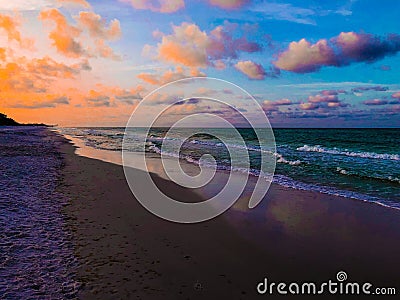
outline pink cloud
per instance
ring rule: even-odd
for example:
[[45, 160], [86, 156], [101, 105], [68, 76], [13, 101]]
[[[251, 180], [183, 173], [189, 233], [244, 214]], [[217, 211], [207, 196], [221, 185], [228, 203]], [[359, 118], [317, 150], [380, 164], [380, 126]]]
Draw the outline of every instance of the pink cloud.
[[99, 15], [92, 12], [80, 12], [78, 17], [76, 18], [81, 27], [87, 29], [89, 33], [92, 37], [99, 38], [107, 40], [114, 40], [119, 38], [122, 34], [119, 20], [113, 19], [108, 26], [103, 18]]
[[390, 97], [400, 99], [400, 92], [397, 92], [391, 95], [393, 96]]
[[305, 110], [314, 110], [320, 107], [319, 106], [319, 105], [315, 103], [310, 103], [306, 102], [308, 103], [302, 103], [299, 105], [300, 109]]
[[243, 6], [249, 2], [249, 0], [209, 0], [209, 3], [212, 5], [217, 6], [224, 9], [237, 9]]
[[285, 98], [286, 99], [281, 99], [270, 103], [272, 103], [272, 104], [277, 106], [286, 105], [291, 105], [294, 103], [290, 100]]
[[326, 102], [324, 103], [331, 102], [339, 102], [337, 95], [324, 95], [316, 94], [318, 95], [310, 96], [308, 97], [308, 101], [312, 103], [319, 103]]
[[388, 101], [387, 100], [377, 99], [371, 99], [373, 100], [369, 100], [363, 101], [363, 104], [371, 106], [377, 105], [375, 106], [384, 105], [388, 104]]
[[131, 4], [135, 9], [142, 10], [150, 10], [154, 12], [167, 13], [173, 13], [185, 7], [185, 3], [184, 0], [123, 0], [123, 2], [127, 2]]
[[400, 36], [393, 34], [384, 37], [380, 37], [369, 34], [350, 32], [341, 32], [338, 36], [333, 38], [328, 41], [326, 39], [322, 39], [313, 44], [308, 41], [303, 39], [298, 42], [290, 42], [288, 49], [279, 54], [278, 59], [272, 63], [280, 69], [298, 73], [304, 73], [318, 71], [321, 67], [328, 66], [337, 66], [335, 67], [345, 66], [355, 62], [362, 62], [371, 63], [390, 55], [393, 55], [400, 51]]
[[318, 108], [319, 109], [326, 112], [327, 109], [333, 109], [341, 107], [346, 107], [349, 105], [339, 100], [338, 95], [338, 91], [328, 90], [324, 90], [326, 91], [323, 91], [319, 94], [314, 95], [310, 95], [308, 98], [308, 102], [300, 104], [300, 108], [303, 110], [314, 110]]
[[239, 61], [235, 66], [235, 68], [242, 72], [242, 73], [246, 75], [251, 79], [261, 80], [265, 78], [265, 72], [264, 68], [260, 65], [251, 61]]
[[280, 110], [277, 108], [280, 106], [286, 106], [294, 104], [291, 100], [284, 98], [286, 99], [280, 99], [275, 101], [265, 100], [262, 104], [263, 109], [270, 112], [272, 111], [276, 111]]
[[73, 5], [80, 6], [85, 8], [89, 8], [92, 6], [85, 0], [57, 0], [60, 4]]
[[328, 44], [327, 40], [319, 40], [316, 44], [312, 44], [306, 40], [303, 39], [298, 42], [291, 42], [288, 49], [284, 52], [279, 55], [278, 60], [274, 62], [274, 65], [280, 69], [281, 69], [298, 73], [303, 73], [312, 72], [318, 70], [322, 66], [333, 65], [335, 61], [335, 57], [334, 53], [332, 49]]
[[162, 74], [146, 73], [140, 73], [137, 77], [147, 83], [154, 85], [161, 85], [181, 79], [191, 77], [202, 77], [206, 75], [196, 69], [191, 69], [189, 73], [188, 70], [178, 66], [173, 70], [167, 70], [166, 72]]

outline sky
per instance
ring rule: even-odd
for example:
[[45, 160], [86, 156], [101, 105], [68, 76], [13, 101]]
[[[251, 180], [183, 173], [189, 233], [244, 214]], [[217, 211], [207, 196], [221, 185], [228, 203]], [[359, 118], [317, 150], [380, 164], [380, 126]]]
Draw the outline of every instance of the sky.
[[[400, 2], [388, 0], [372, 1], [363, 0], [315, 1], [204, 0], [15, 0], [0, 2], [0, 111], [21, 122], [40, 122], [62, 126], [125, 126], [133, 111], [152, 91], [169, 82], [194, 76], [216, 78], [228, 81], [244, 89], [254, 97], [274, 127], [400, 127], [400, 24], [398, 17]], [[198, 96], [217, 97], [217, 91], [200, 87], [196, 99], [172, 108], [174, 116], [183, 116], [201, 112], [215, 113], [235, 124], [235, 115], [230, 111], [201, 100]], [[148, 106], [149, 112], [157, 105], [169, 105], [161, 97]], [[249, 99], [237, 99], [237, 107], [246, 110]], [[224, 89], [224, 94], [229, 95], [230, 91]], [[179, 89], [173, 97], [179, 97]]]

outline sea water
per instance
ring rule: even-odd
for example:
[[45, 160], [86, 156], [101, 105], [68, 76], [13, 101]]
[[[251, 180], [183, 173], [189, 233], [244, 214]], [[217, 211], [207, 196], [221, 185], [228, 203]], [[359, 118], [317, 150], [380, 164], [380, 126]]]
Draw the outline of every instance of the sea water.
[[[254, 176], [262, 176], [260, 169], [261, 152], [265, 151], [269, 157], [276, 160], [276, 168], [274, 178], [275, 183], [288, 187], [305, 190], [311, 190], [345, 197], [374, 202], [400, 210], [400, 152], [399, 129], [274, 129], [276, 144], [276, 150], [272, 154], [270, 150], [262, 148], [253, 129], [238, 129], [243, 140], [250, 160], [250, 167], [247, 171]], [[168, 152], [168, 148], [163, 148], [168, 130], [164, 128], [152, 128], [147, 137], [145, 152], [175, 156], [197, 165], [202, 154], [211, 154], [216, 160], [219, 169], [243, 172], [242, 168], [231, 169], [228, 148], [242, 147], [243, 145], [239, 140], [231, 139], [225, 144], [215, 135], [235, 136], [229, 134], [229, 129], [204, 129], [205, 132], [210, 132], [215, 134], [198, 134], [184, 140], [188, 129], [175, 130], [173, 134], [168, 136], [168, 143], [178, 143], [183, 145], [178, 153]], [[146, 130], [130, 128], [130, 134], [122, 149], [125, 128], [59, 128], [60, 132], [71, 137], [80, 139], [86, 146], [101, 150], [134, 152], [142, 150], [140, 142]]]

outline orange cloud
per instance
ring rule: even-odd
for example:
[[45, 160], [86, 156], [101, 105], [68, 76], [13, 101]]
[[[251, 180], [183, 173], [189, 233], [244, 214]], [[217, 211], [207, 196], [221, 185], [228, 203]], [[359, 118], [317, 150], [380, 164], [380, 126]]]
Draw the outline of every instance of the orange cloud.
[[96, 52], [98, 56], [105, 58], [111, 58], [109, 59], [119, 60], [120, 58], [120, 56], [114, 53], [114, 51], [111, 47], [106, 44], [104, 40], [100, 39], [96, 39], [94, 42], [95, 46], [95, 52]]
[[209, 44], [209, 40], [207, 34], [201, 30], [196, 24], [182, 23], [182, 26], [173, 26], [173, 34], [163, 36], [162, 41], [158, 46], [158, 57], [162, 60], [180, 64], [190, 67], [205, 67], [208, 65], [207, 48]]
[[[64, 15], [58, 9], [49, 9], [41, 12], [39, 18], [44, 21], [47, 20], [55, 23], [55, 28], [49, 33], [49, 38], [53, 40], [53, 44], [56, 48], [58, 52], [68, 57], [76, 58], [83, 57], [94, 57], [98, 56], [103, 58], [120, 59], [120, 57], [114, 53], [113, 49], [108, 44], [107, 46], [106, 41], [118, 39], [121, 35], [120, 21], [113, 19], [108, 26], [101, 16], [92, 12], [81, 12], [75, 19], [79, 22], [77, 26], [70, 25]], [[87, 32], [88, 36], [81, 36], [83, 32]]]
[[185, 22], [178, 26], [172, 25], [173, 32], [169, 35], [163, 34], [157, 31], [154, 33], [158, 38], [161, 37], [161, 42], [155, 47], [144, 45], [143, 52], [146, 56], [155, 53], [154, 58], [159, 60], [192, 68], [204, 68], [208, 66], [214, 66], [219, 68], [223, 68], [223, 63], [222, 59], [228, 59], [237, 58], [239, 52], [253, 52], [260, 51], [261, 47], [257, 43], [249, 42], [246, 37], [234, 38], [233, 33], [234, 24], [228, 24], [231, 26], [218, 26], [209, 33], [201, 30], [196, 24]]
[[237, 69], [246, 75], [251, 79], [261, 80], [265, 78], [266, 73], [263, 67], [260, 65], [251, 61], [239, 61], [235, 66], [236, 70]]
[[172, 13], [177, 11], [185, 7], [185, 3], [184, 0], [124, 0], [122, 1], [127, 2], [131, 4], [135, 9], [144, 10], [150, 10], [154, 12], [168, 13]]
[[2, 61], [6, 60], [6, 50], [8, 49], [4, 48], [0, 48], [0, 61]]
[[[74, 80], [81, 71], [87, 69], [87, 65], [85, 61], [81, 63], [70, 65], [58, 62], [49, 57], [30, 59], [23, 56], [12, 61], [6, 61], [0, 65], [0, 88], [1, 92], [0, 96], [3, 107], [16, 108], [35, 108], [54, 107], [58, 105], [67, 104], [65, 93], [58, 88], [61, 86], [61, 81]], [[56, 82], [57, 87], [53, 86]]]
[[95, 89], [90, 90], [87, 95], [83, 96], [87, 106], [92, 107], [116, 107], [120, 104], [135, 105], [143, 98], [143, 93], [145, 92], [145, 88], [141, 85], [135, 87], [130, 89], [123, 89], [119, 87], [112, 87], [98, 84]]
[[33, 45], [33, 40], [27, 39], [22, 38], [20, 33], [18, 29], [19, 24], [20, 26], [20, 21], [18, 17], [12, 17], [8, 15], [0, 14], [0, 29], [2, 29], [6, 34], [9, 41], [14, 41], [18, 42], [21, 47], [27, 48], [31, 48]]
[[63, 14], [57, 9], [53, 8], [53, 9], [42, 11], [39, 16], [40, 19], [44, 21], [47, 20], [55, 23], [55, 29], [50, 32], [49, 37], [53, 41], [53, 45], [56, 47], [57, 51], [65, 55], [66, 56], [76, 58], [86, 54], [86, 53], [81, 44], [77, 39], [81, 35], [81, 30], [75, 26], [69, 25], [67, 20]]
[[192, 69], [189, 74], [184, 68], [180, 67], [175, 67], [175, 71], [171, 70], [168, 70], [164, 73], [160, 75], [151, 73], [140, 73], [137, 77], [142, 80], [150, 84], [155, 85], [161, 85], [181, 79], [191, 77], [200, 77], [205, 76], [205, 74], [196, 69]]

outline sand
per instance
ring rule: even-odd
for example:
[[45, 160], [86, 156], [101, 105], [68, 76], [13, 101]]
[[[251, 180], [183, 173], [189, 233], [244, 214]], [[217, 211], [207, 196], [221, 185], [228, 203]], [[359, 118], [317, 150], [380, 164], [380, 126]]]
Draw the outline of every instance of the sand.
[[[266, 277], [271, 281], [299, 282], [310, 281], [321, 282], [335, 279], [337, 271], [345, 271], [351, 281], [359, 282], [370, 281], [374, 286], [397, 287], [398, 292], [400, 240], [400, 212], [383, 206], [314, 192], [296, 190], [273, 185], [262, 203], [254, 210], [247, 210], [242, 200], [224, 214], [210, 221], [196, 224], [178, 224], [163, 220], [149, 213], [133, 196], [126, 182], [122, 166], [76, 155], [74, 146], [52, 133], [53, 138], [60, 139], [60, 148], [65, 162], [63, 182], [59, 188], [70, 200], [70, 204], [64, 208], [69, 227], [72, 233], [79, 264], [78, 278], [82, 283], [79, 295], [81, 299], [249, 299], [258, 297], [256, 286]], [[158, 185], [181, 200], [201, 201], [199, 194], [187, 190], [159, 177], [155, 176]], [[143, 175], [143, 171], [135, 170], [138, 178]], [[274, 299], [274, 295], [263, 295], [267, 298]]]

